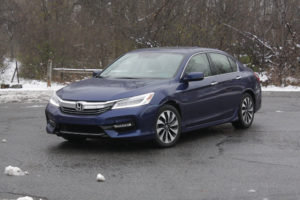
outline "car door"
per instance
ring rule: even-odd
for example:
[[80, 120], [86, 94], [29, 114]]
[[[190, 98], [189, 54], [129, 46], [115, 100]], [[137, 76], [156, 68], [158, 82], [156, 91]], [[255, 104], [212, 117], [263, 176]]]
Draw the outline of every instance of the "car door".
[[220, 95], [221, 107], [219, 111], [223, 119], [229, 118], [233, 116], [236, 109], [238, 107], [242, 91], [242, 87], [238, 84], [240, 80], [241, 76], [237, 70], [237, 66], [232, 63], [233, 64], [231, 64], [228, 56], [218, 53], [208, 53], [209, 57], [212, 64], [213, 72], [216, 76], [217, 74], [218, 87]]
[[216, 82], [217, 83], [216, 77], [212, 75], [212, 73], [207, 55], [205, 53], [201, 53], [193, 56], [189, 61], [184, 72], [184, 75], [193, 72], [204, 72], [204, 79], [199, 81], [194, 81], [186, 82], [182, 83], [184, 89], [178, 92], [178, 94], [182, 104], [183, 125], [185, 125], [188, 127], [194, 126], [212, 121], [219, 120], [218, 112], [219, 112], [220, 103], [216, 87], [217, 87]]
[[233, 90], [235, 93], [234, 97], [234, 101], [232, 101], [232, 104], [233, 108], [239, 108], [237, 107], [241, 104], [240, 103], [242, 96], [243, 89], [244, 87], [242, 82], [244, 81], [242, 80], [246, 78], [244, 76], [243, 78], [243, 73], [238, 70], [238, 66], [236, 60], [233, 58], [229, 56], [227, 56], [228, 59], [231, 66], [233, 70], [233, 73], [231, 73], [232, 79], [232, 86]]

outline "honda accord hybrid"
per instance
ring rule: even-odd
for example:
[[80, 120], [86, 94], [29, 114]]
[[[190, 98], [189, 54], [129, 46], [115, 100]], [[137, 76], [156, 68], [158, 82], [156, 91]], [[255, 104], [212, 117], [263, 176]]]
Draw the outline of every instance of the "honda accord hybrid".
[[54, 134], [72, 142], [79, 142], [91, 138], [130, 139], [151, 139], [162, 147], [169, 147], [175, 144], [183, 133], [225, 123], [230, 123], [237, 128], [247, 128], [251, 126], [255, 113], [261, 106], [261, 89], [259, 78], [253, 71], [225, 52], [219, 50], [195, 47], [188, 48], [160, 48], [140, 49], [129, 52], [117, 59], [102, 71], [94, 74], [92, 78], [73, 83], [57, 91], [50, 100], [46, 108], [46, 116], [47, 124], [46, 129], [49, 134]]

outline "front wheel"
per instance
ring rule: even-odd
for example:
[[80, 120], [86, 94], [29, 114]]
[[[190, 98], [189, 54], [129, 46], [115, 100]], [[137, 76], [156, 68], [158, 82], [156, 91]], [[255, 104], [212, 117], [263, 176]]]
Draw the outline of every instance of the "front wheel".
[[177, 109], [170, 105], [165, 105], [159, 109], [158, 115], [156, 120], [155, 129], [155, 140], [157, 144], [161, 147], [170, 147], [174, 145], [178, 140], [180, 136], [181, 132], [181, 119]]
[[250, 127], [253, 121], [254, 117], [254, 103], [253, 99], [251, 95], [247, 93], [245, 93], [242, 98], [238, 113], [238, 120], [232, 123], [234, 127], [239, 128], [245, 129]]

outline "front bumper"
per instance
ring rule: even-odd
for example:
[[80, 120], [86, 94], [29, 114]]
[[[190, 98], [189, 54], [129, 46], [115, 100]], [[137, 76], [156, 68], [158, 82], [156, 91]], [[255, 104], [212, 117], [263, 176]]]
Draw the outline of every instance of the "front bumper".
[[47, 123], [46, 129], [47, 133], [51, 134], [55, 134], [59, 136], [70, 135], [79, 135], [87, 137], [95, 137], [118, 138], [150, 138], [154, 137], [155, 125], [155, 120], [158, 110], [158, 106], [152, 105], [146, 105], [138, 107], [121, 109], [109, 110], [99, 115], [92, 116], [80, 115], [76, 115], [66, 114], [61, 112], [60, 108], [52, 105], [53, 104], [48, 104], [45, 111], [46, 115]]

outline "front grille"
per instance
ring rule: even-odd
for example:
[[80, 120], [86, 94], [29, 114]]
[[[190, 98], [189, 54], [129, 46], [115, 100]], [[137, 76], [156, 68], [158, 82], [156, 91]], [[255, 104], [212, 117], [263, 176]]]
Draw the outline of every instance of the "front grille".
[[97, 109], [86, 109], [79, 111], [74, 108], [62, 107], [60, 108], [63, 113], [77, 115], [98, 115], [103, 113], [111, 109], [111, 106], [108, 106], [108, 107]]
[[84, 125], [66, 124], [60, 124], [60, 130], [63, 134], [63, 132], [74, 133], [89, 134], [93, 134], [106, 135], [104, 131], [101, 127], [94, 125]]

